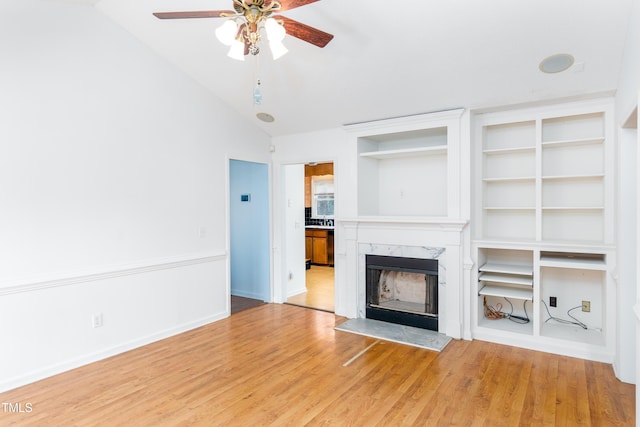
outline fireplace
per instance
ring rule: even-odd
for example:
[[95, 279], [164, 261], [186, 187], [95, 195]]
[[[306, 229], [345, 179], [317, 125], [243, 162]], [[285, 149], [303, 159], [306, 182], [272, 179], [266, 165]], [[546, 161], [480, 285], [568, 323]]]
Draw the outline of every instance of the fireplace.
[[438, 260], [417, 258], [374, 255], [366, 254], [366, 317], [373, 319], [438, 331]]

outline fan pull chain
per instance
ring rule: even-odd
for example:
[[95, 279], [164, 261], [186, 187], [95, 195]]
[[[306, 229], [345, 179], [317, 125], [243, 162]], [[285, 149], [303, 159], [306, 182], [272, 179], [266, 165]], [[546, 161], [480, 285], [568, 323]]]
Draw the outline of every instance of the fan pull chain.
[[260, 75], [259, 57], [255, 55], [256, 67], [256, 77], [255, 75], [256, 84], [253, 91], [253, 101], [254, 105], [260, 105], [262, 102], [261, 84]]

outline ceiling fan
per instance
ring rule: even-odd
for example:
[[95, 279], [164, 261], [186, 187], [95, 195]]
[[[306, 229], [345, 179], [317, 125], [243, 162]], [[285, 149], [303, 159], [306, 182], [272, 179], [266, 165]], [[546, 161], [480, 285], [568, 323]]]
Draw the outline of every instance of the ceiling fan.
[[[229, 19], [215, 32], [221, 42], [230, 46], [229, 56], [235, 59], [243, 60], [246, 54], [257, 55], [260, 50], [258, 43], [261, 38], [260, 30], [264, 27], [275, 60], [288, 51], [282, 43], [285, 33], [319, 47], [324, 47], [333, 39], [333, 35], [281, 15], [279, 13], [312, 3], [320, 0], [232, 0], [234, 10], [193, 11], [175, 12], [157, 12], [152, 14], [160, 19], [213, 18], [221, 17]], [[274, 13], [278, 14], [273, 17]]]

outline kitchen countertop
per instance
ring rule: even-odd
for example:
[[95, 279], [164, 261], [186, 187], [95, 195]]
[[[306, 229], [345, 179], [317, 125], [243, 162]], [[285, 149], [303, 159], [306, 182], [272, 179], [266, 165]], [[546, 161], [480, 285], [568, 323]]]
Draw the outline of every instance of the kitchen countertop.
[[334, 230], [334, 226], [330, 226], [312, 225], [307, 225], [306, 224], [305, 229], [319, 229]]

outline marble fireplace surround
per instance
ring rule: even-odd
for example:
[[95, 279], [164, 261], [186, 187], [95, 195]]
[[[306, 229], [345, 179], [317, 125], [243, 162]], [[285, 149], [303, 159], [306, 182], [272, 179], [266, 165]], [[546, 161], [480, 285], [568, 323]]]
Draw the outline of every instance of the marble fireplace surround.
[[347, 288], [348, 300], [354, 305], [349, 311], [357, 318], [365, 318], [366, 300], [366, 254], [384, 255], [438, 260], [439, 324], [439, 332], [454, 338], [462, 338], [463, 332], [463, 242], [462, 233], [467, 221], [441, 220], [360, 218], [356, 220], [340, 221], [339, 226], [343, 227], [346, 237], [346, 247], [345, 256], [347, 266], [356, 266], [348, 271]]

